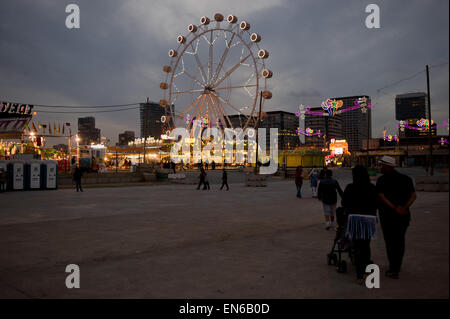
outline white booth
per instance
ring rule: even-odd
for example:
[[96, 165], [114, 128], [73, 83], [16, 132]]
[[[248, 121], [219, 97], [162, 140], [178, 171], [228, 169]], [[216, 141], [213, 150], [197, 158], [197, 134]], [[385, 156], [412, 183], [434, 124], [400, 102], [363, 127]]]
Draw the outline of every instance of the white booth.
[[27, 161], [25, 165], [25, 175], [26, 179], [25, 184], [27, 189], [39, 189], [41, 186], [41, 161], [35, 160], [37, 161]]
[[56, 189], [57, 187], [57, 163], [56, 161], [48, 160], [43, 160], [45, 161], [41, 161], [41, 188], [44, 189]]
[[23, 190], [25, 185], [24, 184], [24, 162], [20, 161], [12, 161], [8, 164], [9, 176], [9, 188], [11, 188], [14, 190]]

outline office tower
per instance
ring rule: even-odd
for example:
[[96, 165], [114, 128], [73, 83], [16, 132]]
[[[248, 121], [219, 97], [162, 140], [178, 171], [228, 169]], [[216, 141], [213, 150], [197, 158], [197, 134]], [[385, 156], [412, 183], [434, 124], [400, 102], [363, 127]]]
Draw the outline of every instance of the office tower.
[[[417, 123], [420, 119], [428, 119], [429, 115], [428, 114], [427, 93], [418, 92], [416, 93], [410, 93], [397, 95], [395, 99], [395, 103], [396, 121], [404, 121], [407, 126], [404, 130], [399, 129], [399, 137], [412, 137], [429, 136], [429, 130], [422, 130]], [[432, 128], [431, 132], [434, 137], [436, 134], [436, 128]]]
[[98, 144], [96, 143], [100, 143], [100, 129], [96, 128], [95, 125], [95, 118], [93, 117], [86, 117], [82, 118], [78, 118], [78, 136], [80, 139], [79, 144], [84, 145], [89, 145], [93, 143]]

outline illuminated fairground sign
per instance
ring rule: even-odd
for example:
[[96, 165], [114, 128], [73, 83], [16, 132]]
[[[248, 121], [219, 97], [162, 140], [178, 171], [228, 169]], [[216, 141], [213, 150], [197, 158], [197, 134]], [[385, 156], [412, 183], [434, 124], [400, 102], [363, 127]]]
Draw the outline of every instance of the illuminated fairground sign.
[[347, 155], [348, 153], [348, 144], [346, 140], [338, 140], [332, 139], [331, 138], [329, 147], [330, 153], [333, 156], [338, 156]]
[[15, 103], [0, 101], [0, 119], [5, 118], [30, 118], [32, 115], [33, 105]]
[[31, 118], [15, 118], [1, 119], [0, 117], [0, 133], [11, 134], [22, 133], [28, 126], [29, 121], [30, 123]]

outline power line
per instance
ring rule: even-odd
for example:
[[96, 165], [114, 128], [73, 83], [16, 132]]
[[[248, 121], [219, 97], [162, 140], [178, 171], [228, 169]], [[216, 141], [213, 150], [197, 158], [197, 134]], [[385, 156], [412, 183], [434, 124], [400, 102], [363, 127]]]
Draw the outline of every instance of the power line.
[[36, 112], [41, 113], [60, 113], [67, 114], [92, 113], [102, 113], [117, 112], [129, 110], [137, 109], [140, 107], [133, 107], [129, 108], [125, 108], [116, 110], [98, 111], [45, 111], [39, 110]]
[[102, 108], [119, 107], [123, 107], [137, 105], [142, 104], [140, 103], [129, 103], [127, 104], [107, 105], [99, 105], [83, 106], [63, 105], [50, 105], [36, 104], [32, 104], [37, 107], [56, 108]]

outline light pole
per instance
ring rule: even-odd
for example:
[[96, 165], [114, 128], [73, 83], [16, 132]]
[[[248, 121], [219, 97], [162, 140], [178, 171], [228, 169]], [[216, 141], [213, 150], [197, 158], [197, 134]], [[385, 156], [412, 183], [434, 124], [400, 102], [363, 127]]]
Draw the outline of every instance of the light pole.
[[77, 166], [79, 167], [80, 151], [79, 145], [80, 139], [78, 136], [79, 135], [76, 135], [77, 149]]
[[429, 71], [429, 67], [430, 66], [426, 65], [427, 85], [427, 93], [428, 115], [429, 143], [429, 156], [430, 176], [433, 176], [433, 166], [432, 147], [433, 149], [432, 142], [432, 126], [431, 115], [430, 94], [430, 90]]

